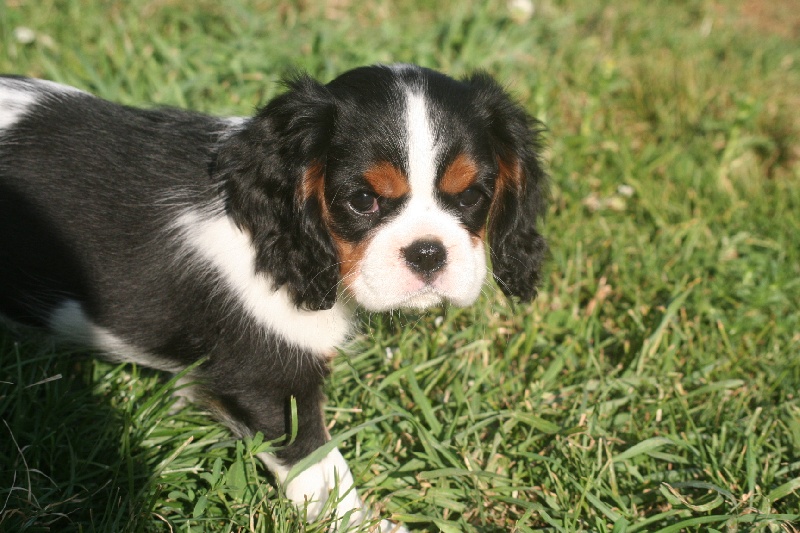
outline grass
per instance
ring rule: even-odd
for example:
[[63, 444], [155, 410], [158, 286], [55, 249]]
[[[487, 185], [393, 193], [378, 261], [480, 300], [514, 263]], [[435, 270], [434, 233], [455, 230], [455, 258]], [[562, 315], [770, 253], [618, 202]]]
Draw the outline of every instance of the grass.
[[[0, 70], [54, 79], [126, 104], [184, 106], [221, 114], [247, 114], [277, 92], [280, 73], [295, 65], [324, 80], [359, 64], [412, 61], [457, 75], [481, 67], [505, 82], [531, 112], [547, 123], [553, 202], [546, 226], [552, 249], [547, 281], [535, 303], [512, 304], [491, 293], [470, 309], [435, 310], [424, 315], [364, 316], [365, 331], [337, 361], [328, 389], [328, 418], [360, 485], [373, 505], [417, 531], [630, 531], [791, 531], [800, 527], [800, 52], [796, 9], [787, 1], [535, 2], [532, 17], [504, 2], [443, 1], [221, 2], [183, 0], [108, 2], [6, 0], [0, 7]], [[0, 338], [0, 531], [324, 531], [325, 524], [305, 525], [252, 455], [269, 443], [236, 440], [195, 407], [176, 408], [168, 378], [130, 365], [114, 366], [71, 349], [3, 330]]]

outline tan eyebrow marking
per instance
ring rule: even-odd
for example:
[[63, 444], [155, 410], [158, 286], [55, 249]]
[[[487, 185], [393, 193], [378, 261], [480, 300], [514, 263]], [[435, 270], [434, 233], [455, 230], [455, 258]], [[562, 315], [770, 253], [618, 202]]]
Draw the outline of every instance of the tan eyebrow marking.
[[459, 194], [475, 183], [477, 176], [478, 166], [467, 154], [460, 153], [446, 169], [439, 183], [439, 188], [443, 193], [453, 195]]
[[365, 179], [370, 185], [375, 193], [384, 198], [399, 198], [409, 193], [410, 189], [408, 179], [403, 172], [387, 161], [382, 161], [370, 167], [364, 174]]

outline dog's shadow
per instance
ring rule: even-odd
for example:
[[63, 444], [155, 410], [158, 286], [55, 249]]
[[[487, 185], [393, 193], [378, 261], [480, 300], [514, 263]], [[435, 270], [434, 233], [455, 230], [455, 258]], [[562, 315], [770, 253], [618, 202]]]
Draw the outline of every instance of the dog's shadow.
[[[142, 439], [131, 429], [133, 409], [120, 408], [118, 404], [136, 400], [131, 396], [118, 396], [131, 376], [121, 367], [109, 366], [102, 386], [97, 378], [98, 369], [90, 358], [53, 343], [0, 329], [0, 481], [0, 531], [44, 530], [57, 531], [81, 528], [77, 524], [92, 524], [97, 531], [119, 531], [138, 521], [136, 516], [144, 507], [141, 500], [152, 471], [138, 459]], [[116, 395], [116, 402], [109, 402], [109, 394]]]
[[255, 455], [271, 448], [259, 438], [239, 440], [197, 406], [185, 405], [178, 394], [180, 375], [170, 379], [166, 374], [132, 365], [107, 363], [92, 357], [90, 352], [55, 343], [46, 336], [27, 330], [10, 330], [0, 323], [0, 532], [47, 531], [162, 531], [179, 529], [184, 522], [212, 527], [221, 523], [249, 528], [253, 513], [299, 529], [304, 521], [294, 506], [277, 496], [276, 484]]

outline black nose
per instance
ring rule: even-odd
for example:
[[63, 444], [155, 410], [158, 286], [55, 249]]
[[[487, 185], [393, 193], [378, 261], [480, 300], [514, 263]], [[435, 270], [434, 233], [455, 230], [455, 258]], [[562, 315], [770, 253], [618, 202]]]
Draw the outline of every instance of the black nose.
[[447, 258], [447, 254], [446, 250], [441, 242], [433, 240], [419, 240], [402, 249], [405, 260], [411, 270], [425, 278], [431, 278], [435, 272], [439, 270], [446, 264]]

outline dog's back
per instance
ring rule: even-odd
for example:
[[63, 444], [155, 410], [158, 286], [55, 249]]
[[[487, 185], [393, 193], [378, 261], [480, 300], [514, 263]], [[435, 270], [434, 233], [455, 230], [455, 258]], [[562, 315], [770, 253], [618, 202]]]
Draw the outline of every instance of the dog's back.
[[[165, 202], [169, 201], [170, 190], [177, 197], [208, 194], [212, 186], [208, 173], [213, 145], [225, 125], [221, 120], [174, 110], [138, 111], [108, 102], [77, 90], [49, 82], [19, 78], [0, 78], [0, 250], [0, 312], [17, 321], [34, 325], [48, 325], [53, 311], [67, 299], [78, 299], [98, 316], [112, 312], [121, 302], [141, 300], [142, 278], [154, 281], [169, 274], [153, 256], [164, 252]], [[106, 294], [115, 294], [115, 303], [103, 301]], [[149, 284], [148, 297], [154, 296]]]

